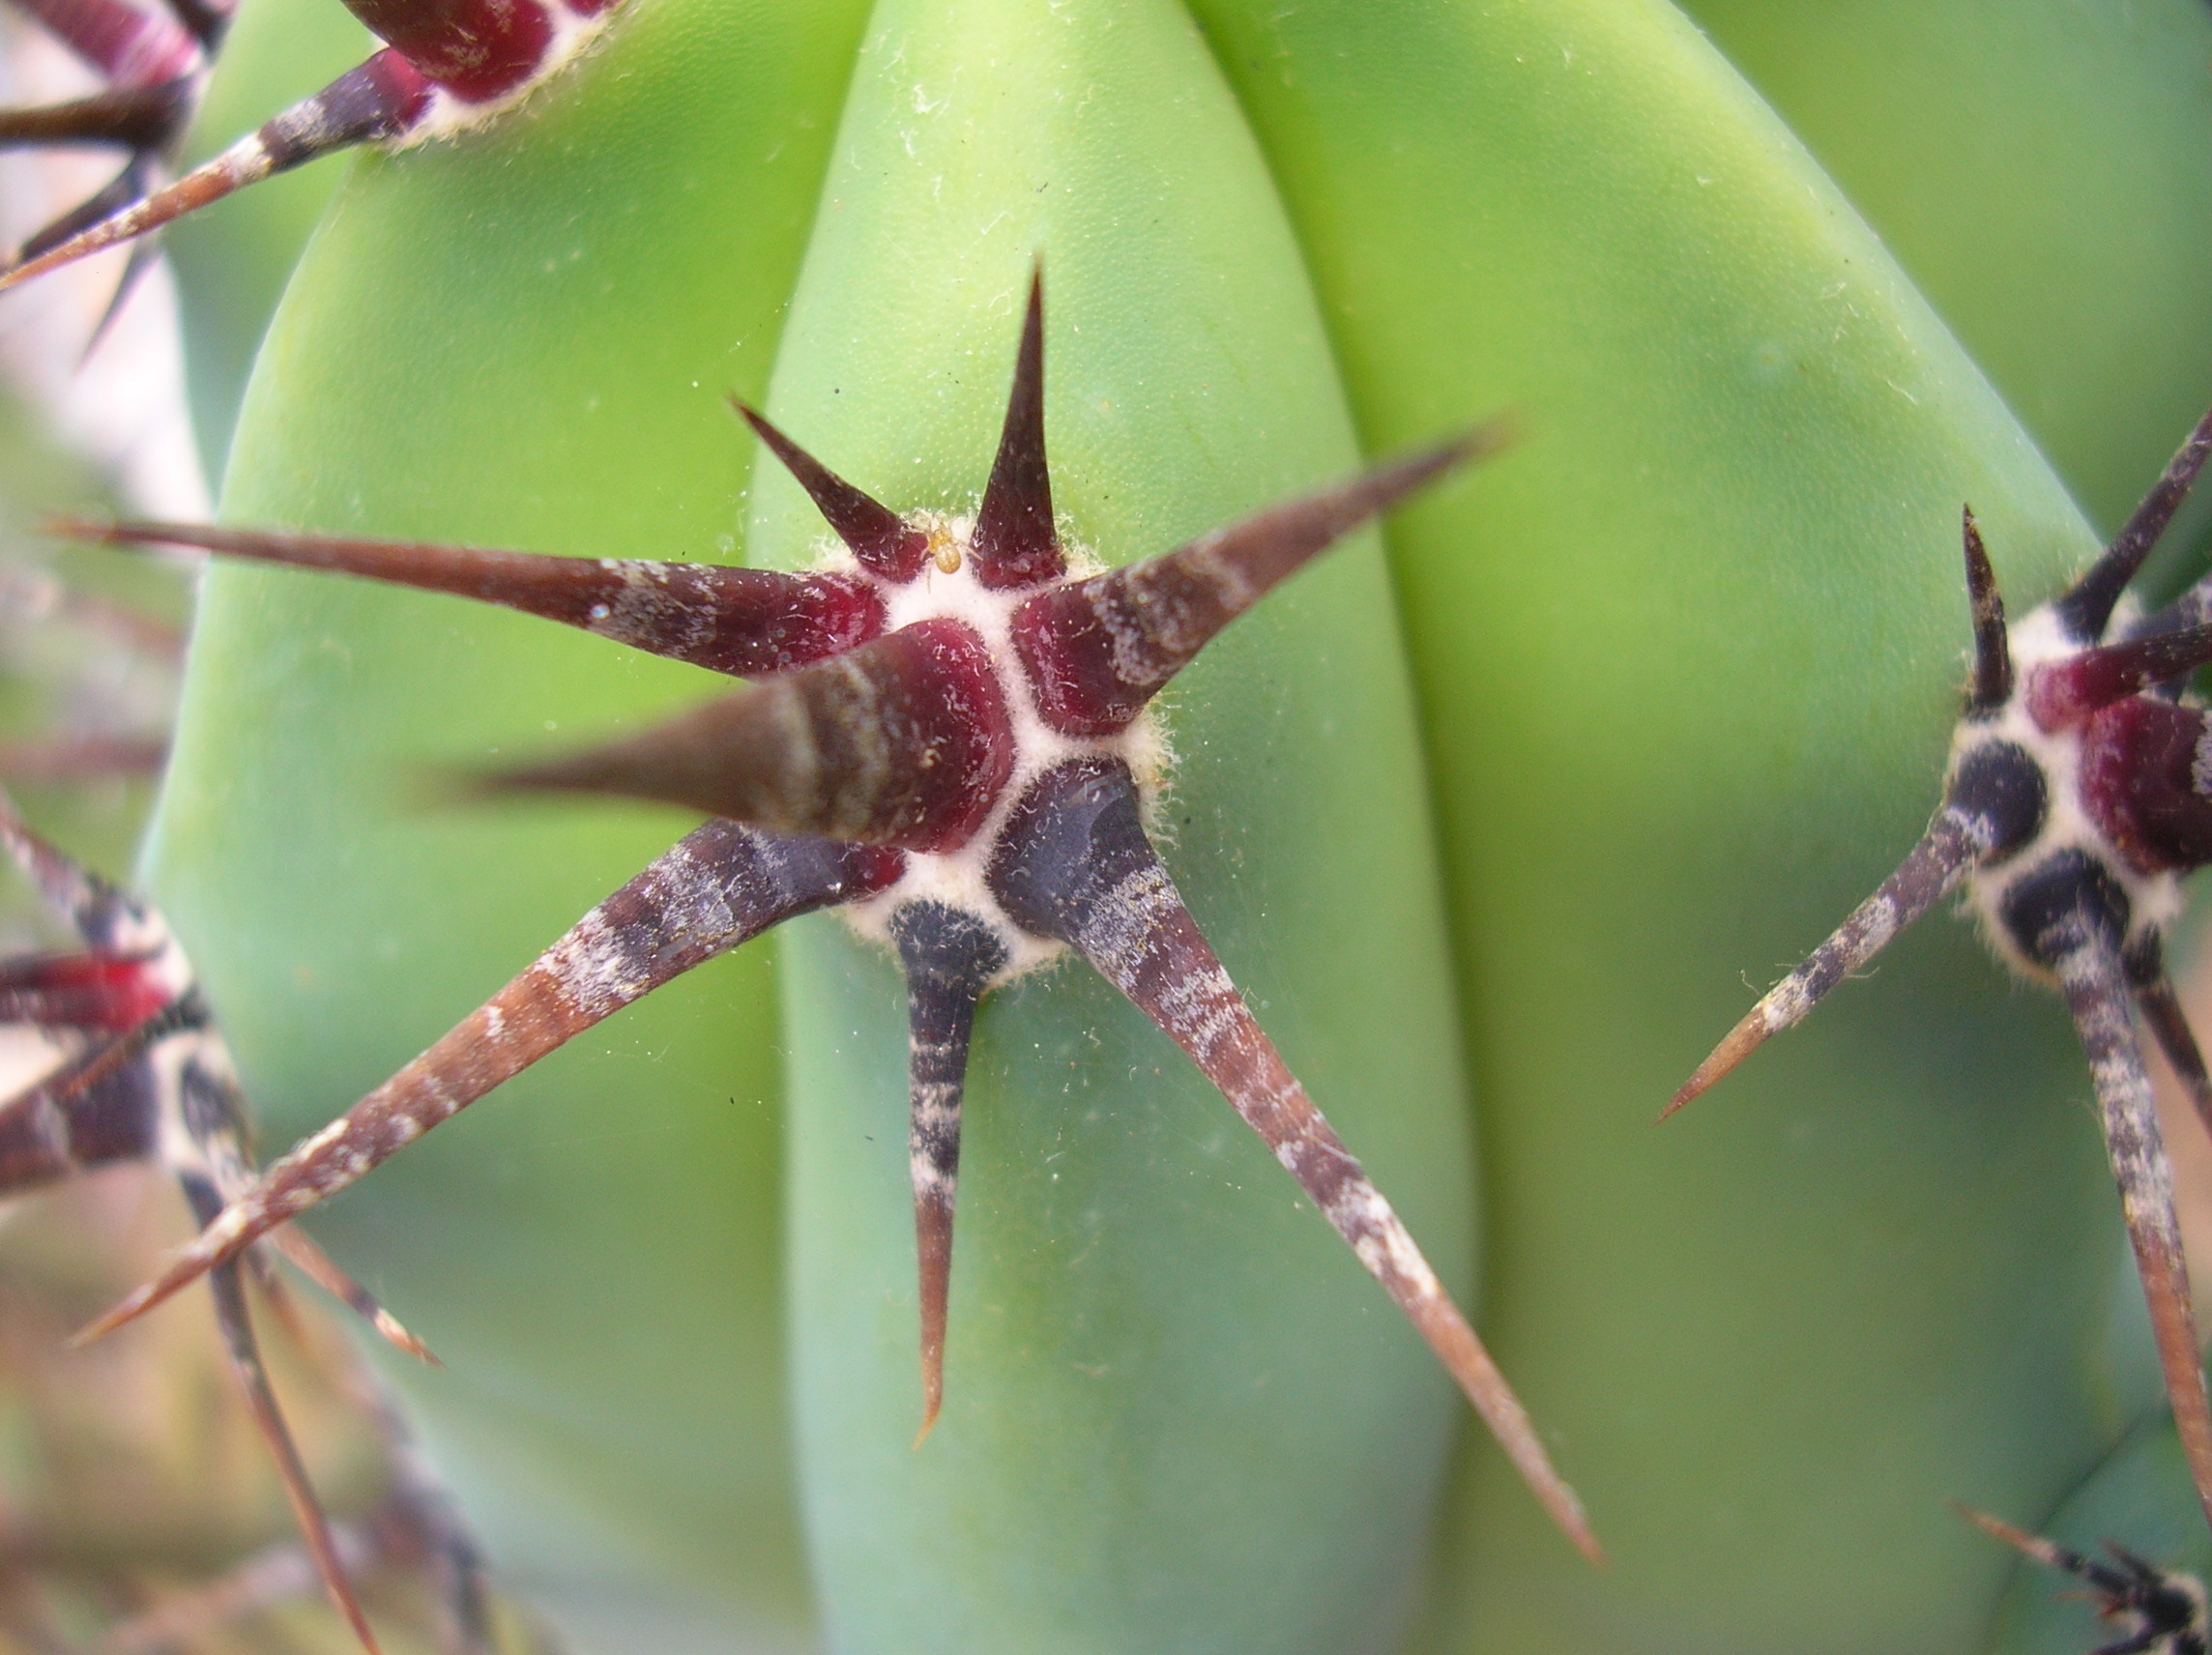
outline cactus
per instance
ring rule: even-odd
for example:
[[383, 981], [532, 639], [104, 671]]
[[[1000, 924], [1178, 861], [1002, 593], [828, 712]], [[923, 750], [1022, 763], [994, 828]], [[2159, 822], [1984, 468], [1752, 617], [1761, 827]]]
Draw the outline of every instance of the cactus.
[[[1772, 95], [1767, 103], [1676, 11], [1642, 1], [1087, 8], [982, 0], [758, 8], [638, 0], [581, 60], [482, 131], [354, 162], [268, 328], [228, 461], [227, 523], [593, 557], [804, 568], [821, 536], [811, 504], [720, 406], [739, 395], [900, 513], [971, 510], [1033, 259], [1051, 273], [1053, 502], [1066, 535], [1119, 565], [1507, 408], [1524, 440], [1284, 584], [1176, 680], [1161, 857], [1231, 975], [1496, 1350], [1612, 1557], [1596, 1572], [1559, 1539], [1359, 1270], [1141, 1015], [1064, 969], [987, 999], [975, 1019], [940, 1425], [918, 1449], [904, 1007], [888, 954], [814, 918], [690, 974], [587, 1034], [333, 1201], [317, 1234], [447, 1357], [446, 1374], [396, 1375], [504, 1578], [605, 1648], [825, 1641], [837, 1649], [1934, 1649], [1984, 1647], [2011, 1562], [1945, 1500], [2036, 1529], [2156, 1401], [2158, 1371], [2063, 1017], [1994, 983], [1966, 940], [1922, 927], [1887, 967], [1662, 1135], [1648, 1121], [1762, 964], [1800, 954], [1917, 831], [1941, 769], [1966, 615], [1951, 537], [1969, 499], [2015, 602], [2040, 602], [2097, 543], [2066, 484], [2109, 520], [2142, 490], [2205, 396], [2200, 305], [2177, 293], [2158, 350], [2117, 365], [2085, 326], [2032, 360], [2003, 283], [1974, 280], [1976, 210], [1914, 218], [1873, 134], [1822, 114], [1781, 47], [1818, 8], [1700, 9]], [[607, 801], [439, 802], [426, 772], [546, 768], [660, 722], [705, 688], [695, 673], [455, 599], [229, 566], [207, 576], [174, 762], [145, 866], [218, 1006], [272, 1138], [320, 1129], [477, 1004], [697, 818]], [[2068, 51], [2052, 6], [1979, 73], [2019, 102], [2101, 75], [2166, 112], [2086, 155], [2175, 157], [2212, 117], [2168, 69], [2205, 58], [2212, 19], [2179, 4]], [[1869, 37], [1935, 26], [1869, 6]], [[1887, 248], [1816, 161], [1830, 156]], [[2081, 407], [2125, 407], [2129, 443]]]

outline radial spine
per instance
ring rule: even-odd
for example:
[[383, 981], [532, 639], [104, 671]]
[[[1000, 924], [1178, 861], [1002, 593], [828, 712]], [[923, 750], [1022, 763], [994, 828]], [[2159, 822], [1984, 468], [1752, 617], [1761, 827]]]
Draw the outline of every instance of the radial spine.
[[[818, 504], [843, 546], [811, 579], [864, 582], [882, 602], [883, 633], [841, 648], [805, 618], [780, 617], [784, 645], [812, 663], [617, 742], [488, 777], [490, 786], [608, 793], [688, 805], [720, 816], [679, 847], [688, 885], [722, 880], [721, 896], [659, 902], [637, 948], [605, 954], [590, 917], [513, 984], [339, 1120], [276, 1163], [161, 1274], [87, 1331], [115, 1327], [333, 1192], [577, 1031], [704, 957], [806, 909], [838, 904], [857, 929], [896, 948], [910, 975], [912, 1148], [921, 1310], [924, 1432], [937, 1416], [943, 1385], [959, 1124], [971, 1023], [983, 993], [1074, 948], [1182, 1047], [1290, 1171], [1441, 1358], [1562, 1530], [1592, 1559], [1598, 1543], [1518, 1401], [1391, 1208], [1263, 1033], [1145, 839], [1142, 798], [1158, 781], [1164, 748], [1147, 704], [1226, 624], [1333, 541], [1505, 439], [1489, 425], [1237, 523], [1173, 553], [1106, 575], [1071, 574], [1053, 509], [1044, 431], [1044, 314], [1041, 275], [1032, 281], [999, 448], [974, 519], [897, 514], [837, 477], [757, 413], [739, 411]], [[236, 555], [353, 571], [512, 604], [523, 567], [534, 590], [573, 590], [525, 554], [412, 547], [402, 556], [303, 534], [121, 525], [81, 531], [113, 540], [182, 540]], [[641, 618], [624, 641], [665, 652], [697, 619], [681, 595], [706, 591], [708, 576], [693, 566], [653, 566], [667, 606]], [[815, 857], [814, 876], [761, 895], [746, 859]]]

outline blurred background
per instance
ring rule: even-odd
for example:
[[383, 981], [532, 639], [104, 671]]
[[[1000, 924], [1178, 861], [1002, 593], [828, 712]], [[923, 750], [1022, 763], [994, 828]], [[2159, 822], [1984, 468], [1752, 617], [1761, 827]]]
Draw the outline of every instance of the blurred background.
[[[316, 1583], [266, 1450], [241, 1401], [202, 1292], [82, 1351], [66, 1349], [69, 1333], [142, 1279], [191, 1226], [174, 1181], [155, 1168], [118, 1165], [33, 1192], [0, 1196], [0, 1655], [105, 1651], [317, 1652], [359, 1648]], [[202, 518], [209, 503], [185, 410], [171, 281], [158, 262], [114, 305], [127, 255], [119, 252], [11, 296], [0, 311], [0, 776], [37, 828], [100, 872], [124, 882], [159, 779], [177, 690], [193, 573], [189, 563], [59, 543], [37, 531], [53, 512]], [[350, 1385], [359, 1369], [333, 1316], [308, 1289], [253, 1305], [264, 1356], [315, 1484], [346, 1542], [364, 1554], [356, 1584], [390, 1655], [442, 1647], [442, 1614], [422, 1569], [375, 1557], [388, 1477], [382, 1440]], [[11, 247], [114, 175], [112, 152], [0, 152], [0, 247]], [[13, 13], [0, 13], [0, 106], [51, 102], [95, 91], [97, 79], [54, 42]], [[74, 946], [10, 868], [0, 872], [0, 958]], [[34, 1081], [54, 1053], [22, 1030], [0, 1027], [0, 1099]], [[541, 1637], [503, 1608], [497, 1616], [503, 1648], [538, 1646]]]

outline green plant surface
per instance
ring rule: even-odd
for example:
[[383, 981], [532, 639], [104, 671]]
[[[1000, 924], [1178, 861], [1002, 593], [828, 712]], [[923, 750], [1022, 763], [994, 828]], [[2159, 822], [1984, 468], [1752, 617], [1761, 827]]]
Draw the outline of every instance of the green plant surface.
[[[820, 534], [779, 474], [747, 475], [722, 392], [758, 397], [825, 459], [899, 507], [966, 505], [983, 480], [1029, 257], [1046, 255], [1057, 503], [1101, 556], [1137, 556], [1353, 463], [1510, 407], [1526, 441], [1389, 527], [1400, 641], [1370, 552], [1347, 552], [1269, 599], [1178, 690], [1170, 865], [1265, 1020], [1458, 1286], [1482, 1236], [1482, 1322], [1614, 1553], [1602, 1575], [1574, 1559], [1475, 1430], [1450, 1457], [1448, 1393], [1388, 1307], [1215, 1097], [1085, 973], [1062, 969], [986, 1006], [974, 1080], [946, 1420], [918, 1452], [898, 1006], [888, 963], [818, 921], [784, 947], [780, 1034], [760, 950], [696, 974], [473, 1111], [335, 1205], [322, 1233], [450, 1361], [412, 1388], [501, 1565], [522, 1586], [580, 1569], [567, 1611], [608, 1649], [804, 1635], [777, 1374], [787, 1315], [814, 1588], [838, 1649], [1348, 1649], [1508, 1650], [1978, 1649], [2008, 1565], [1941, 1503], [2044, 1512], [2107, 1455], [2156, 1386], [2077, 1052], [2056, 1004], [2012, 992], [1963, 928], [1935, 925], [1664, 1133], [1648, 1121], [1717, 1033], [1903, 854], [1934, 800], [1966, 630], [1956, 521], [1970, 499], [2018, 608], [2042, 598], [2094, 537], [2005, 404], [1804, 148], [1677, 12], [1646, 0], [1087, 9], [1012, 0], [794, 9], [656, 0], [559, 88], [496, 131], [358, 167], [305, 258], [254, 369], [223, 515], [616, 556], [803, 558]], [[223, 571], [209, 582], [174, 774], [148, 866], [211, 986], [276, 1141], [339, 1110], [467, 1009], [683, 827], [674, 815], [585, 805], [451, 814], [423, 802], [422, 769], [568, 745], [705, 694], [707, 681], [532, 622], [307, 577]], [[775, 1283], [777, 1101], [788, 1110], [789, 1309]], [[1472, 1094], [1484, 1205], [1470, 1200], [1460, 1101]]]
[[[2115, 1426], [2129, 1392], [2096, 1358], [2112, 1295], [2116, 1217], [2079, 1104], [2087, 1083], [2056, 1007], [2011, 995], [1964, 931], [1936, 927], [1902, 944], [1882, 973], [1660, 1133], [1649, 1118], [1745, 1002], [1744, 978], [1802, 953], [1903, 855], [1936, 798], [1965, 624], [1956, 527], [1962, 500], [2005, 517], [1988, 533], [2009, 591], [2039, 595], [2091, 540], [2018, 428], [1839, 196], [1703, 43], [1666, 8], [1588, 5], [1402, 15], [1368, 32], [1319, 7], [1275, 23], [1223, 8], [1225, 48], [1286, 179], [1372, 446], [1385, 449], [1467, 397], [1524, 407], [1532, 434], [1479, 515], [1417, 505], [1392, 537], [1431, 740], [1482, 1118], [1492, 1257], [1486, 1323], [1567, 1447], [1617, 1562], [1594, 1582], [1553, 1553], [1478, 1446], [1464, 1494], [1445, 1646], [1526, 1650], [1689, 1641], [1706, 1649], [1966, 1647], [2006, 1563], [1946, 1512], [1945, 1495], [2046, 1503]], [[1418, 215], [1426, 258], [1383, 258], [1384, 237]], [[1442, 120], [1456, 141], [1412, 150], [1417, 125]]]
[[2212, 399], [2212, 310], [2202, 301], [2212, 263], [2212, 173], [2201, 162], [2212, 138], [2212, 13], [2198, 0], [2144, 0], [2117, 6], [1954, 0], [1691, 0], [1685, 6], [1832, 174], [2015, 410], [2102, 532], [2115, 531], [2177, 440]]

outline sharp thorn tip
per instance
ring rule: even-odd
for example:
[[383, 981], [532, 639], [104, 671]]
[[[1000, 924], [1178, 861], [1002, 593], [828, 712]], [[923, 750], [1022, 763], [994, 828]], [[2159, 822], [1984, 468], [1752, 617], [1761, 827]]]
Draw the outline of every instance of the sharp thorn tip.
[[43, 519], [35, 525], [35, 532], [44, 537], [78, 540], [113, 541], [117, 524], [63, 514]]
[[1679, 1089], [1654, 1122], [1661, 1124], [1726, 1077], [1767, 1037], [1763, 998], [1720, 1042]]
[[387, 1311], [378, 1310], [373, 1321], [376, 1331], [391, 1345], [430, 1367], [443, 1370], [446, 1365], [428, 1347]]
[[107, 1311], [68, 1337], [64, 1347], [72, 1351], [82, 1350], [105, 1338], [152, 1308], [154, 1301], [148, 1290], [141, 1287]]

